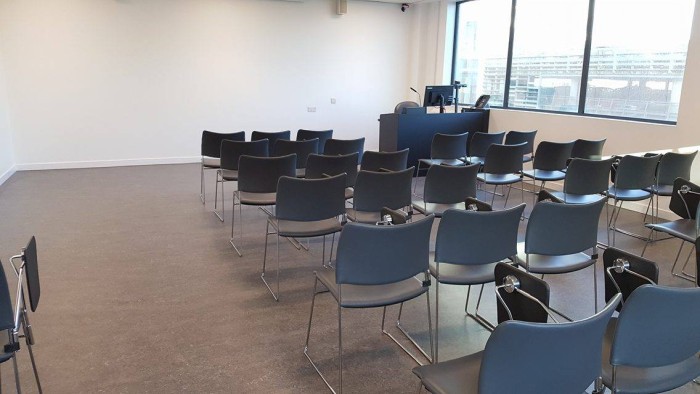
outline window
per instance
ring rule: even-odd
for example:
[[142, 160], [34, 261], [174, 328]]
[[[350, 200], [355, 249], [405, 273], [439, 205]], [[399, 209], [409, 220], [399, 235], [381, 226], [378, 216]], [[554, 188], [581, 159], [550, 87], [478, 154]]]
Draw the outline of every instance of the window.
[[453, 77], [468, 86], [460, 92], [460, 102], [472, 102], [481, 94], [491, 94], [491, 105], [507, 108], [526, 109], [608, 117], [638, 119], [668, 123], [675, 123], [677, 117], [695, 1], [690, 0], [469, 0], [458, 3]]

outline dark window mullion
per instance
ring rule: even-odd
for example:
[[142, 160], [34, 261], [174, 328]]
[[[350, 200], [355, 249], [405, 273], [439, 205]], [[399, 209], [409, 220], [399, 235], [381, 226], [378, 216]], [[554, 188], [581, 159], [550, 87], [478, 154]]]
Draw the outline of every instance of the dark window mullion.
[[586, 39], [584, 48], [583, 61], [580, 86], [579, 99], [578, 114], [585, 114], [585, 107], [590, 63], [590, 61], [592, 46], [593, 23], [595, 7], [595, 0], [589, 0], [589, 6], [587, 26]]
[[515, 18], [516, 12], [517, 0], [512, 0], [510, 31], [508, 49], [506, 69], [503, 104], [503, 108], [509, 108], [509, 94], [511, 78], [511, 74], [512, 64], [515, 28]]

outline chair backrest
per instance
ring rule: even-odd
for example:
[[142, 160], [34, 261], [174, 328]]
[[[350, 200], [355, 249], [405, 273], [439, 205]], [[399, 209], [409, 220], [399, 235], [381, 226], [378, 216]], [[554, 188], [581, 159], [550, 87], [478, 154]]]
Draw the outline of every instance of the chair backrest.
[[535, 204], [527, 225], [525, 239], [525, 252], [529, 254], [536, 254], [556, 256], [572, 254], [582, 252], [595, 246], [597, 242], [597, 231], [600, 214], [606, 202], [602, 197], [598, 201], [586, 204], [567, 204], [543, 201]]
[[384, 207], [392, 209], [399, 209], [411, 205], [411, 187], [414, 167], [402, 171], [388, 172], [374, 172], [361, 170], [358, 174], [354, 188], [353, 203], [354, 209], [358, 211], [374, 212], [378, 212]]
[[30, 301], [30, 305], [32, 312], [36, 311], [40, 299], [41, 291], [39, 278], [37, 249], [35, 236], [32, 236], [26, 247], [23, 251], [23, 260], [25, 264], [25, 271], [27, 282], [27, 287]]
[[534, 323], [515, 321], [507, 321], [499, 324], [488, 339], [483, 355], [479, 375], [479, 394], [490, 394], [511, 392], [526, 393], [569, 393], [584, 392], [591, 383], [601, 374], [602, 344], [605, 329], [619, 300], [618, 296], [598, 313], [593, 316], [583, 320], [558, 324]]
[[13, 306], [8, 283], [2, 263], [0, 261], [0, 330], [8, 330], [14, 328], [14, 317]]
[[363, 136], [362, 138], [346, 140], [342, 139], [329, 139], [325, 142], [324, 151], [324, 155], [345, 155], [354, 153], [358, 153], [358, 163], [361, 163], [364, 149], [365, 138]]
[[243, 155], [261, 157], [269, 157], [269, 142], [266, 138], [262, 140], [248, 142], [244, 141], [235, 141], [225, 140], [221, 142], [220, 165], [221, 169], [234, 170], [238, 170], [239, 162], [239, 158]]
[[622, 365], [640, 368], [659, 367], [678, 363], [691, 357], [695, 357], [700, 347], [700, 315], [697, 311], [700, 304], [700, 288], [674, 288], [659, 286], [646, 285], [640, 287], [632, 293], [619, 314], [617, 326], [611, 349], [610, 360], [611, 365]]
[[579, 195], [585, 195], [601, 193], [608, 190], [609, 182], [609, 175], [614, 159], [612, 158], [605, 160], [594, 160], [575, 158], [569, 164], [565, 177], [563, 191], [568, 194]]
[[290, 136], [291, 134], [289, 130], [284, 130], [286, 131], [272, 132], [253, 131], [251, 134], [251, 141], [255, 141], [259, 140], [268, 139], [269, 141], [269, 148], [268, 155], [272, 155], [272, 150], [277, 140], [283, 139], [284, 140], [290, 140]]
[[469, 143], [469, 156], [474, 157], [485, 157], [489, 148], [493, 144], [503, 144], [505, 132], [486, 133], [477, 132], [473, 134]]
[[[603, 255], [605, 297], [606, 301], [609, 300], [619, 292], [622, 296], [622, 301], [625, 303], [634, 290], [643, 285], [649, 284], [647, 278], [657, 284], [659, 272], [657, 264], [647, 259], [613, 247], [606, 249]], [[608, 275], [608, 269], [615, 266], [615, 264], [618, 259], [625, 261], [630, 265], [624, 272], [616, 272], [613, 268]], [[627, 271], [628, 270], [645, 277], [641, 278]], [[617, 307], [619, 311], [623, 304]]]
[[368, 151], [364, 152], [362, 161], [360, 170], [371, 171], [400, 171], [406, 169], [409, 150], [407, 147], [406, 149], [394, 152], [382, 152]]
[[431, 144], [431, 159], [459, 159], [467, 156], [467, 146], [469, 138], [469, 133], [455, 134], [448, 134], [436, 133], [433, 137]]
[[238, 180], [238, 190], [243, 192], [258, 193], [272, 193], [276, 192], [279, 179], [283, 176], [296, 177], [296, 155], [292, 154], [287, 156], [275, 157], [257, 157], [244, 155], [240, 157]]
[[353, 153], [346, 155], [328, 155], [310, 154], [307, 159], [306, 178], [311, 179], [316, 179], [346, 173], [346, 186], [351, 187], [355, 185], [357, 174], [357, 164], [358, 153]]
[[533, 163], [533, 168], [535, 169], [547, 171], [556, 171], [565, 169], [567, 166], [567, 160], [570, 158], [572, 149], [574, 144], [574, 141], [562, 143], [545, 141], [543, 141], [538, 144]]
[[477, 174], [480, 166], [477, 164], [466, 166], [457, 166], [435, 165], [429, 167], [425, 178], [424, 193], [423, 197], [424, 201], [429, 203], [452, 204], [464, 202], [467, 197], [476, 197], [476, 188]]
[[616, 188], [623, 189], [642, 189], [650, 187], [654, 185], [657, 166], [659, 159], [659, 155], [644, 157], [629, 155], [625, 155], [620, 161], [616, 173], [614, 184]]
[[323, 154], [324, 150], [325, 142], [333, 137], [333, 130], [313, 130], [299, 129], [296, 136], [297, 141], [307, 140], [311, 139], [318, 138], [318, 153]]
[[517, 251], [518, 229], [521, 216], [525, 207], [525, 203], [512, 208], [499, 211], [471, 211], [455, 209], [449, 209], [445, 211], [439, 224], [435, 247], [435, 262], [446, 263], [464, 265], [474, 265], [491, 264], [516, 255]]
[[411, 278], [421, 273], [427, 272], [429, 263], [429, 242], [434, 216], [430, 215], [423, 219], [406, 224], [390, 226], [379, 226], [366, 224], [350, 223], [346, 224], [341, 233], [337, 248], [336, 273], [336, 282], [340, 284], [373, 285], [390, 284]]
[[690, 176], [692, 164], [697, 154], [697, 151], [689, 153], [679, 153], [671, 152], [663, 154], [658, 164], [657, 177], [656, 183], [659, 185], [672, 185], [676, 178], [690, 179]]
[[[682, 218], [687, 219], [695, 219], [698, 211], [698, 206], [700, 203], [700, 195], [694, 193], [700, 193], [700, 186], [683, 178], [678, 178], [674, 181], [671, 199], [670, 197], [669, 209]], [[686, 193], [682, 193], [682, 189], [686, 189], [690, 192]]]
[[489, 174], [512, 174], [522, 172], [523, 164], [523, 150], [526, 146], [525, 142], [513, 145], [492, 144], [488, 149], [485, 158], [483, 172]]
[[606, 139], [598, 140], [589, 140], [579, 139], [576, 140], [571, 153], [571, 158], [578, 158], [598, 160], [602, 157], [602, 153], [603, 149]]
[[317, 221], [336, 217], [345, 213], [345, 173], [331, 177], [318, 179], [304, 179], [284, 176], [279, 179], [277, 189], [275, 217], [281, 220], [304, 221]]
[[245, 132], [243, 131], [231, 133], [218, 133], [205, 130], [202, 132], [201, 145], [201, 155], [208, 157], [219, 158], [221, 150], [221, 142], [224, 140], [245, 141]]
[[[541, 305], [517, 292], [517, 291], [510, 293], [503, 289], [499, 289], [500, 299], [508, 306], [508, 312], [501, 302], [497, 302], [497, 318], [499, 323], [509, 320], [517, 320], [521, 321], [545, 323], [548, 321], [548, 313]], [[503, 284], [504, 280], [507, 276], [512, 276], [518, 279], [520, 285], [519, 289], [527, 293], [538, 300], [547, 307], [549, 306], [550, 292], [549, 285], [543, 280], [508, 263], [498, 263], [494, 269], [495, 285], [499, 286]], [[509, 310], [512, 318], [508, 313]]]
[[505, 136], [505, 145], [513, 145], [520, 144], [524, 142], [526, 144], [523, 150], [523, 155], [532, 155], [534, 151], [534, 142], [537, 134], [537, 130], [530, 131], [509, 131]]
[[412, 101], [404, 101], [399, 103], [395, 106], [394, 113], [396, 114], [400, 114], [402, 113], [404, 108], [417, 108], [421, 106], [417, 103]]
[[307, 159], [310, 154], [314, 153], [318, 153], [318, 138], [314, 139], [300, 141], [280, 140], [276, 140], [271, 156], [285, 156], [291, 154], [297, 154], [297, 168], [300, 169], [306, 168]]

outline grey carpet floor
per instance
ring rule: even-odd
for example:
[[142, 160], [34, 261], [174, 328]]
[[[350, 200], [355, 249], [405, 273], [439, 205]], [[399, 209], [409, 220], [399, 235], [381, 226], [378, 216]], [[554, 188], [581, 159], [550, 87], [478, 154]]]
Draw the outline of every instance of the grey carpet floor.
[[[287, 241], [280, 242], [282, 299], [275, 303], [260, 279], [264, 234], [264, 214], [255, 208], [244, 207], [243, 257], [239, 257], [228, 243], [230, 232], [231, 183], [227, 185], [227, 220], [223, 224], [212, 214], [214, 172], [207, 172], [207, 206], [199, 201], [199, 166], [195, 164], [47, 171], [19, 172], [0, 188], [0, 257], [7, 272], [9, 257], [17, 253], [33, 234], [38, 238], [42, 296], [38, 311], [31, 315], [37, 341], [35, 351], [44, 389], [48, 393], [169, 393], [173, 392], [242, 393], [323, 393], [327, 390], [302, 353], [309, 313], [314, 270], [321, 266], [321, 239], [310, 240], [310, 251], [298, 250]], [[344, 311], [344, 383], [346, 392], [400, 393], [416, 391], [418, 382], [410, 370], [417, 365], [380, 331], [382, 309]], [[440, 354], [443, 361], [482, 349], [489, 333], [464, 315], [465, 287], [440, 286]], [[336, 384], [337, 317], [335, 303], [328, 293], [317, 298], [312, 335], [311, 351], [332, 384]], [[588, 269], [577, 273], [547, 277], [552, 289], [552, 304], [577, 319], [593, 314], [592, 271]], [[679, 241], [658, 242], [650, 247], [646, 256], [660, 263], [661, 284], [686, 287], [693, 284], [670, 276], [670, 267]], [[424, 297], [405, 305], [403, 323], [427, 348], [427, 317]], [[27, 352], [23, 350], [18, 354], [24, 392], [36, 392]], [[489, 319], [496, 319], [493, 286], [486, 287], [482, 310]], [[641, 215], [623, 211], [619, 225], [642, 231]], [[618, 234], [618, 247], [640, 253], [644, 243]], [[13, 391], [11, 367], [2, 365], [2, 389]], [[388, 312], [391, 333], [399, 309], [392, 306]], [[698, 386], [691, 384], [675, 392], [699, 393]], [[598, 263], [599, 293], [602, 299], [602, 268]], [[519, 202], [519, 193], [514, 193], [509, 206]], [[600, 240], [605, 239], [601, 220]], [[521, 237], [527, 222], [522, 222]]]

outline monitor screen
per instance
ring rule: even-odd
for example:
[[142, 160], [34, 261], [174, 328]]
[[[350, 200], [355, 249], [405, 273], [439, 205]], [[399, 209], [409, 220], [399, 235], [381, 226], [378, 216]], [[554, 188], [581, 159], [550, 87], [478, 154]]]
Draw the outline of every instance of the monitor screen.
[[[426, 86], [425, 90], [424, 101], [424, 107], [435, 106], [440, 106], [441, 104], [444, 106], [452, 105], [454, 100], [454, 86], [450, 85], [439, 85], [437, 86]], [[442, 97], [442, 103], [440, 102]]]

